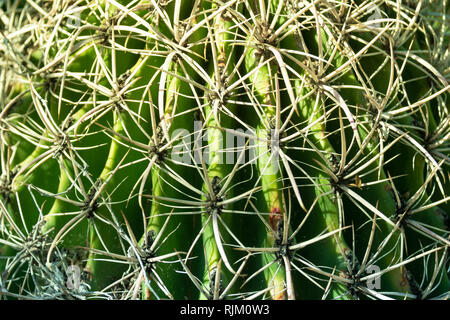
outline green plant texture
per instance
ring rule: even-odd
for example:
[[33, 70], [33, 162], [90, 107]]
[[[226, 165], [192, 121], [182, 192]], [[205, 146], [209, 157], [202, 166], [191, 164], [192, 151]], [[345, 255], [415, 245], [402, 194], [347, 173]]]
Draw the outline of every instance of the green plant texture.
[[449, 8], [446, 0], [300, 0], [3, 0], [0, 5], [0, 299], [145, 299], [327, 300], [448, 299], [450, 292], [449, 270], [450, 158], [450, 73]]

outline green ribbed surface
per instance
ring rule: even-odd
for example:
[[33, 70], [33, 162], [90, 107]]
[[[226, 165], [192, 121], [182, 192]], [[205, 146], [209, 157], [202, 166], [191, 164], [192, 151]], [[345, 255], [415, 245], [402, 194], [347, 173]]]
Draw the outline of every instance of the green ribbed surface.
[[0, 22], [0, 299], [379, 299], [447, 299], [450, 289], [448, 276], [450, 147], [448, 28], [445, 1], [397, 2], [379, 1], [195, 0], [7, 1], [1, 1]]

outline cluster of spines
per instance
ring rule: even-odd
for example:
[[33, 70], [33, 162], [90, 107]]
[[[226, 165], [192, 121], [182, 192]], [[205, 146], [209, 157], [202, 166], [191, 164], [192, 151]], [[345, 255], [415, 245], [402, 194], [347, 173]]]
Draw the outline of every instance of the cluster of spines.
[[[115, 1], [66, 1], [59, 7], [43, 0], [41, 9], [26, 1], [7, 2], [2, 11], [2, 78], [0, 115], [2, 170], [0, 187], [2, 232], [1, 291], [4, 297], [177, 298], [270, 298], [274, 299], [317, 298], [445, 298], [449, 290], [447, 269], [449, 239], [447, 218], [449, 149], [448, 83], [436, 53], [445, 49], [445, 35], [425, 18], [423, 11], [379, 1], [343, 1], [332, 4], [326, 1]], [[85, 254], [75, 262], [83, 272], [83, 285], [70, 292], [67, 287], [67, 255], [61, 249]], [[243, 138], [246, 143], [229, 148], [227, 132]], [[381, 278], [381, 288], [370, 288], [367, 282]], [[233, 153], [234, 164], [225, 163], [225, 153]], [[377, 273], [368, 274], [369, 266], [378, 266]], [[203, 120], [199, 129], [193, 121]], [[54, 287], [70, 294], [60, 295]]]

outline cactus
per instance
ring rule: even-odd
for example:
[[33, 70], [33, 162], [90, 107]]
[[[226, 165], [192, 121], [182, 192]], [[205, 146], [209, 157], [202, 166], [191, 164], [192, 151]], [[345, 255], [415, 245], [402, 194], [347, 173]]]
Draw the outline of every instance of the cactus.
[[194, 0], [19, 0], [0, 1], [0, 156], [0, 299], [292, 299], [447, 299], [449, 295], [449, 194], [450, 139], [447, 6], [445, 1], [390, 1]]

